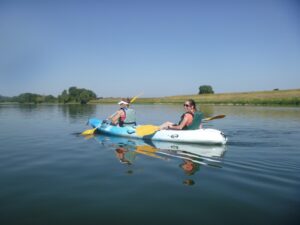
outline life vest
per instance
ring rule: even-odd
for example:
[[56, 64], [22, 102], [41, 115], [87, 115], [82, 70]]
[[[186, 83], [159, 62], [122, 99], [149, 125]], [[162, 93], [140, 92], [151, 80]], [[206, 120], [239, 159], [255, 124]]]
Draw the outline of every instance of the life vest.
[[194, 130], [199, 129], [199, 127], [202, 121], [203, 117], [203, 113], [199, 112], [201, 111], [196, 111], [194, 114], [190, 112], [188, 112], [184, 113], [181, 117], [181, 119], [178, 124], [180, 124], [184, 118], [185, 116], [185, 114], [191, 114], [193, 118], [193, 120], [191, 124], [187, 126], [183, 127], [183, 130]]
[[126, 108], [121, 108], [121, 111], [122, 109], [125, 115], [125, 117], [120, 117], [119, 120], [119, 126], [132, 126], [136, 125], [136, 118], [135, 111], [134, 109]]

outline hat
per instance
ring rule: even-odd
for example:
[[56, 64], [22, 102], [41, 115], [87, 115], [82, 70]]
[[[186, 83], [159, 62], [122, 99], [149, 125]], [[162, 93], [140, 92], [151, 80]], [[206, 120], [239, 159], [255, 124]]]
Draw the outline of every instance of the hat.
[[124, 104], [128, 105], [129, 103], [122, 100], [119, 102], [118, 103], [119, 105]]

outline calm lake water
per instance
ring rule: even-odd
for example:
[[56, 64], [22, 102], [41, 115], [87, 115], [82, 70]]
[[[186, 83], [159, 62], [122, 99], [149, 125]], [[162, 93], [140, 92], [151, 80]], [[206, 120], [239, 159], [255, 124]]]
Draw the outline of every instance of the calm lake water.
[[[219, 106], [204, 106], [200, 108], [207, 116], [226, 114], [226, 118], [208, 122], [203, 126], [221, 130], [228, 136], [229, 142], [225, 147], [217, 146], [210, 147], [198, 145], [178, 145], [170, 143], [145, 143], [141, 141], [99, 135], [84, 138], [77, 133], [90, 128], [85, 125], [89, 117], [105, 118], [117, 109], [117, 105], [59, 106], [30, 106], [0, 105], [0, 225], [30, 225], [123, 224], [138, 225], [153, 224], [278, 224], [299, 224], [300, 206], [300, 108]], [[159, 124], [167, 120], [177, 122], [183, 110], [182, 105], [135, 105], [139, 123], [148, 124]]]

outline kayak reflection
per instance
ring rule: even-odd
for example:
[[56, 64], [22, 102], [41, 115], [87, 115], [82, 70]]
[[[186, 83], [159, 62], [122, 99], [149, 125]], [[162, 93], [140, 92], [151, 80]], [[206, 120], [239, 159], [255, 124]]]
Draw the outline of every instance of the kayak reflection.
[[177, 143], [167, 142], [151, 141], [147, 141], [140, 139], [129, 139], [120, 137], [103, 135], [99, 135], [94, 137], [98, 142], [107, 147], [113, 148], [117, 157], [121, 163], [129, 165], [133, 164], [135, 160], [137, 155], [143, 155], [155, 158], [169, 161], [175, 158], [180, 159], [179, 167], [188, 175], [192, 175], [199, 170], [200, 165], [212, 166], [217, 167], [221, 167], [221, 160], [224, 155], [225, 151], [225, 146], [208, 146], [196, 144]]

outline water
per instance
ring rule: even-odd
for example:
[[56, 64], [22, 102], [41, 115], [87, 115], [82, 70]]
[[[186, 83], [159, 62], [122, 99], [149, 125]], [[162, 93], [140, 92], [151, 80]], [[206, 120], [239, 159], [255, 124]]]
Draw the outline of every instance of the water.
[[[258, 107], [216, 106], [205, 106], [201, 108], [206, 116], [226, 114], [226, 118], [212, 121], [203, 126], [222, 130], [228, 137], [230, 142], [224, 147], [213, 147], [189, 145], [178, 145], [170, 143], [152, 145], [139, 141], [99, 135], [84, 138], [77, 133], [89, 128], [84, 125], [89, 117], [105, 118], [115, 110], [117, 105], [59, 106], [30, 106], [0, 105], [0, 225], [37, 224], [73, 224], [183, 224], [187, 223], [198, 224], [295, 224], [299, 223], [300, 200], [300, 108]], [[176, 122], [182, 112], [182, 105], [135, 105], [140, 123], [159, 124], [167, 120]]]

